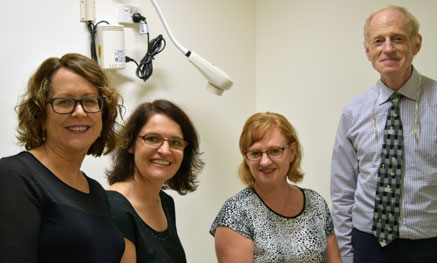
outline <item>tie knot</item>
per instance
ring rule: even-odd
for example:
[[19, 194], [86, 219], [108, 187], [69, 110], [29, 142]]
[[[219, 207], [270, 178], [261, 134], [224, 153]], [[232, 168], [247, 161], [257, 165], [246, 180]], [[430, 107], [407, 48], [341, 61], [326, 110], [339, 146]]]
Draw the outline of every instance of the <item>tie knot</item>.
[[394, 106], [398, 107], [399, 105], [400, 100], [402, 96], [402, 94], [396, 92], [392, 94], [389, 99], [390, 99]]

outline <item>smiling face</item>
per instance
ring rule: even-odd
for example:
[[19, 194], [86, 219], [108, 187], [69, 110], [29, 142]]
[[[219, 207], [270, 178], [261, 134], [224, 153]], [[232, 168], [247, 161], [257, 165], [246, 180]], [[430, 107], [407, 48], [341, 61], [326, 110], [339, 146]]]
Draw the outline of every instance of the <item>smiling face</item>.
[[[293, 141], [288, 149], [284, 149], [282, 157], [275, 159], [269, 158], [266, 153], [263, 153], [261, 159], [257, 161], [251, 161], [246, 159], [246, 163], [255, 181], [254, 186], [255, 189], [260, 186], [264, 186], [269, 185], [274, 186], [286, 182], [286, 179], [290, 166], [294, 159], [296, 154], [296, 143]], [[266, 131], [263, 137], [258, 141], [252, 144], [246, 151], [259, 152], [257, 151], [263, 152], [275, 148], [283, 148], [289, 143], [278, 127], [274, 126]]]
[[[54, 112], [50, 104], [46, 104], [47, 117], [42, 127], [46, 132], [46, 139], [44, 145], [57, 152], [69, 155], [74, 154], [86, 155], [90, 146], [94, 143], [100, 134], [102, 129], [102, 112], [92, 113], [85, 113], [79, 103], [71, 114], [58, 114]], [[73, 71], [65, 68], [60, 68], [53, 76], [51, 83], [51, 98], [64, 97], [72, 97], [78, 99], [88, 96], [98, 96], [98, 90], [93, 84]]]
[[[138, 137], [133, 147], [128, 151], [134, 155], [135, 167], [134, 177], [139, 176], [145, 180], [154, 181], [162, 184], [173, 177], [180, 168], [184, 155], [184, 151], [175, 149], [169, 147], [168, 141], [164, 141], [162, 145], [158, 147], [146, 144], [141, 138]], [[154, 114], [141, 129], [138, 135], [157, 135], [165, 139], [184, 139], [181, 128], [178, 123], [171, 119], [167, 115], [161, 114]]]
[[368, 43], [366, 43], [366, 54], [373, 67], [380, 73], [383, 80], [389, 78], [399, 78], [405, 81], [409, 78], [411, 71], [411, 66], [414, 56], [419, 52], [421, 45], [421, 38], [419, 34], [416, 39], [412, 39], [410, 35], [410, 30], [405, 15], [398, 10], [394, 9], [386, 9], [374, 15], [368, 26]]

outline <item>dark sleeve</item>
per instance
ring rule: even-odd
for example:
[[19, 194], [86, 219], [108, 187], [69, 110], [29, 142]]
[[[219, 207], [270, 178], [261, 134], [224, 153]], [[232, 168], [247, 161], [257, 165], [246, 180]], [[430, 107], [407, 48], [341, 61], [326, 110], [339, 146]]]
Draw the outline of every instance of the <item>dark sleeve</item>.
[[41, 209], [37, 191], [33, 182], [29, 178], [25, 176], [27, 172], [15, 161], [10, 162], [5, 158], [0, 161], [0, 262], [28, 263], [37, 262], [38, 247], [41, 218]]
[[107, 193], [109, 204], [109, 208], [112, 219], [122, 233], [124, 237], [131, 241], [136, 246], [136, 228], [135, 219], [127, 200], [117, 192], [112, 191], [108, 191]]

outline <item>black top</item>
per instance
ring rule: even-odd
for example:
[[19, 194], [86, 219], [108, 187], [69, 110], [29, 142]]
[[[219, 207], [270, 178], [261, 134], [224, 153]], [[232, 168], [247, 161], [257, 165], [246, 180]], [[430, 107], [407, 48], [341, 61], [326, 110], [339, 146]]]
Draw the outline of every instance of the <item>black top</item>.
[[186, 262], [186, 258], [185, 253], [177, 233], [175, 218], [175, 209], [174, 202], [171, 196], [162, 191], [160, 193], [161, 203], [167, 219], [168, 225], [167, 229], [162, 232], [158, 232], [154, 230], [144, 222], [136, 212], [128, 200], [121, 194], [115, 191], [107, 191], [110, 207], [111, 214], [115, 222], [128, 240], [130, 240], [136, 247], [137, 263], [156, 263], [161, 262], [165, 263], [180, 262]]
[[28, 263], [37, 262], [51, 263], [49, 262], [70, 262], [74, 263], [119, 262], [124, 250], [124, 241], [122, 235], [110, 219], [105, 191], [98, 182], [86, 176], [90, 190], [89, 194], [81, 192], [67, 185], [60, 180], [31, 154], [27, 152], [22, 152], [17, 155], [0, 159], [0, 262]]

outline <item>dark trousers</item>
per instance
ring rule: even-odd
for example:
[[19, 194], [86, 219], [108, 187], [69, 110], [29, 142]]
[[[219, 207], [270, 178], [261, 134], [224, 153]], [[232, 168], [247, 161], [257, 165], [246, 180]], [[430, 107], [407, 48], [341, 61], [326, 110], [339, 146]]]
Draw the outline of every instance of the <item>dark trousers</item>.
[[437, 237], [433, 238], [413, 240], [409, 239], [396, 239], [391, 243], [384, 247], [381, 247], [374, 235], [363, 232], [353, 228], [352, 235], [352, 244], [354, 252], [354, 263], [437, 263]]

